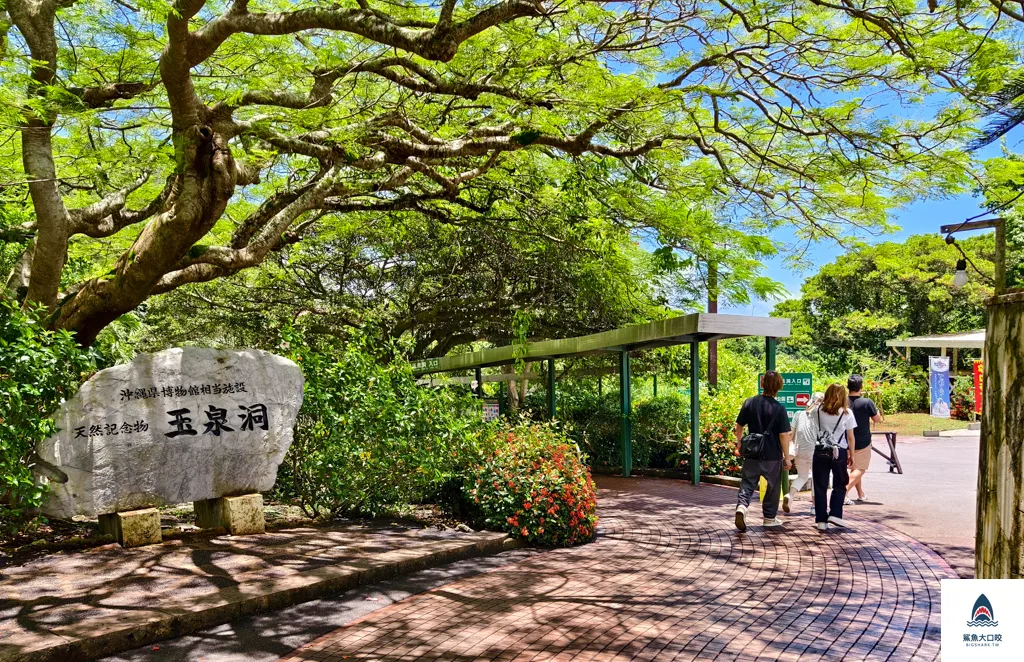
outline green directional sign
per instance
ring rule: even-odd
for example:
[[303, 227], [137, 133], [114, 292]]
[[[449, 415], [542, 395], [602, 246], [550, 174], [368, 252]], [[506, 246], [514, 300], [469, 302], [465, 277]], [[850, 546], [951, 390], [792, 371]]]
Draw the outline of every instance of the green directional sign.
[[412, 365], [414, 373], [419, 374], [429, 371], [438, 369], [440, 365], [440, 358], [430, 358], [428, 359], [423, 359], [412, 362]]
[[[806, 408], [810, 401], [813, 391], [813, 377], [811, 373], [780, 373], [783, 379], [783, 387], [777, 396], [778, 402], [784, 405], [791, 419], [796, 412]], [[763, 393], [760, 384], [764, 373], [758, 375], [759, 393]]]

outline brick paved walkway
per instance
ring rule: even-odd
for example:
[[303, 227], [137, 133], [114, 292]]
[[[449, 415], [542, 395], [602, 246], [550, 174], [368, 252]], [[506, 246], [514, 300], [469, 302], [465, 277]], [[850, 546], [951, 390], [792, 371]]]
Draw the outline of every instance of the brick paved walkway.
[[852, 519], [850, 531], [818, 534], [808, 515], [791, 515], [784, 530], [766, 531], [758, 526], [741, 535], [731, 527], [735, 491], [708, 485], [697, 488], [672, 480], [600, 478], [601, 529], [597, 543], [578, 548], [552, 551], [418, 595], [371, 614], [295, 651], [287, 660], [550, 660], [673, 659], [788, 660], [937, 659], [939, 650], [939, 580], [956, 576], [945, 562], [927, 548], [900, 533], [868, 521]]
[[39, 659], [86, 659], [178, 633], [191, 632], [238, 617], [282, 605], [289, 605], [397, 573], [430, 566], [477, 553], [477, 545], [502, 547], [505, 535], [493, 533], [461, 533], [382, 522], [339, 523], [328, 527], [304, 527], [276, 530], [261, 536], [195, 536], [127, 550], [112, 544], [73, 554], [55, 554], [13, 567], [0, 569], [0, 662]]

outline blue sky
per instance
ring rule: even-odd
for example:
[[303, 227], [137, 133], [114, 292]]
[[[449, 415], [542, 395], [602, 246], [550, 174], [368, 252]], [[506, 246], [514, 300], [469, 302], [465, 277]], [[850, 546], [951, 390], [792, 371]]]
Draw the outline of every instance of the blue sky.
[[[895, 213], [895, 224], [902, 228], [899, 232], [869, 239], [871, 243], [887, 241], [901, 241], [914, 234], [938, 233], [940, 225], [958, 222], [986, 211], [979, 205], [980, 199], [967, 194], [944, 200], [921, 201]], [[805, 278], [815, 273], [819, 267], [833, 261], [845, 252], [840, 246], [822, 243], [811, 248], [808, 252], [804, 270], [798, 271], [783, 263], [782, 256], [766, 262], [766, 274], [784, 285], [792, 297], [799, 296], [801, 286]], [[747, 306], [723, 306], [722, 311], [737, 314], [768, 315], [776, 302], [757, 301]]]
[[[897, 211], [894, 215], [894, 224], [901, 228], [898, 232], [865, 239], [871, 243], [890, 241], [901, 241], [914, 234], [938, 233], [940, 226], [960, 221], [984, 213], [986, 209], [980, 205], [982, 199], [969, 194], [963, 194], [943, 200], [929, 200], [916, 203]], [[784, 263], [782, 256], [765, 262], [766, 274], [783, 284], [792, 298], [798, 297], [805, 278], [814, 274], [820, 266], [833, 261], [845, 252], [842, 248], [833, 244], [820, 243], [807, 252], [807, 260], [801, 270], [796, 270]], [[777, 301], [757, 301], [745, 306], [732, 305], [721, 305], [721, 312], [767, 316]], [[1011, 151], [1019, 151], [1024, 143], [1024, 128], [1013, 129], [1007, 137], [1007, 143]], [[981, 150], [975, 155], [978, 161], [1002, 155], [1002, 147], [997, 143]], [[779, 239], [789, 243], [793, 238], [784, 234]], [[958, 237], [964, 237], [985, 232], [980, 231], [975, 233], [962, 233]]]

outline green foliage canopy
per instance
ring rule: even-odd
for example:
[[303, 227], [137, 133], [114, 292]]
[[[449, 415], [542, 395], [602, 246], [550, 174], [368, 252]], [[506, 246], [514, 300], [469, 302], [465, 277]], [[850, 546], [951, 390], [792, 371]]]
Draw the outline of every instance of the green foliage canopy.
[[[531, 204], [558, 206], [577, 222], [642, 230], [679, 255], [661, 254], [663, 264], [693, 271], [709, 261], [718, 264], [721, 288], [743, 295], [760, 257], [776, 249], [764, 237], [784, 222], [808, 240], [841, 236], [851, 228], [884, 230], [892, 206], [962, 185], [967, 160], [956, 148], [972, 120], [967, 108], [948, 103], [931, 117], [900, 116], [896, 109], [934, 100], [933, 93], [973, 77], [970, 61], [984, 60], [993, 72], [1014, 58], [988, 27], [983, 9], [958, 23], [899, 4], [876, 11], [898, 15], [899, 35], [875, 11], [818, 1], [797, 4], [719, 1], [594, 3], [509, 0], [295, 3], [278, 0], [146, 0], [113, 4], [96, 0], [3, 0], [0, 59], [0, 168], [4, 206], [30, 204], [31, 212], [4, 233], [23, 249], [8, 289], [51, 310], [53, 327], [72, 330], [87, 344], [109, 323], [157, 294], [239, 273], [335, 224], [367, 222], [373, 213], [410, 212], [447, 224], [517, 228], [517, 212]], [[770, 282], [754, 281], [754, 291], [770, 292]]]
[[276, 254], [260, 267], [230, 278], [174, 292], [148, 303], [144, 317], [153, 334], [142, 341], [148, 346], [197, 342], [245, 346], [260, 343], [273, 328], [293, 322], [315, 332], [341, 336], [369, 325], [401, 344], [413, 358], [442, 355], [455, 346], [481, 340], [504, 345], [512, 341], [512, 319], [517, 312], [528, 319], [530, 337], [561, 337], [599, 331], [656, 316], [664, 300], [659, 282], [667, 279], [658, 273], [649, 254], [636, 246], [627, 229], [573, 216], [547, 205], [523, 203], [502, 222], [478, 222], [442, 219], [411, 212], [383, 212], [354, 214], [336, 222], [323, 224], [286, 253]]
[[962, 240], [961, 244], [983, 274], [974, 274], [966, 287], [957, 290], [951, 283], [959, 253], [938, 235], [916, 235], [902, 243], [888, 242], [858, 248], [847, 252], [806, 280], [801, 290], [801, 297], [779, 303], [771, 314], [792, 318], [792, 336], [782, 344], [788, 351], [821, 360], [831, 372], [842, 373], [855, 367], [855, 359], [859, 352], [883, 358], [889, 351], [884, 342], [898, 337], [956, 332], [985, 327], [983, 300], [992, 294], [994, 239], [991, 234]]

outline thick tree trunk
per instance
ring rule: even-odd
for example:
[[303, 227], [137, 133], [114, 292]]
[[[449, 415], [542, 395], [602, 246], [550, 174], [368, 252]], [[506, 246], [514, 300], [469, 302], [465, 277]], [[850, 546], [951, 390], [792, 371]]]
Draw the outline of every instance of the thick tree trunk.
[[179, 185], [171, 194], [173, 202], [169, 209], [153, 218], [141, 232], [129, 251], [121, 256], [110, 274], [89, 281], [71, 297], [60, 302], [54, 327], [73, 331], [81, 345], [91, 344], [102, 329], [120, 316], [132, 310], [147, 298], [162, 276], [172, 270], [193, 245], [211, 230], [223, 213], [236, 185], [237, 172], [231, 152], [223, 138], [205, 126], [194, 128], [186, 137], [176, 137], [191, 160]]
[[977, 578], [1024, 578], [1024, 292], [989, 298], [984, 379], [983, 411], [979, 465], [975, 573]]
[[[56, 303], [63, 269], [67, 259], [67, 246], [70, 229], [70, 219], [59, 190], [52, 141], [52, 132], [56, 115], [44, 102], [42, 111], [26, 109], [26, 120], [21, 127], [22, 159], [35, 215], [37, 228], [31, 265], [31, 277], [24, 302], [41, 304], [52, 310]], [[31, 82], [28, 89], [30, 96], [43, 96], [42, 91], [55, 82], [58, 50], [54, 29], [55, 14], [59, 5], [55, 2], [29, 2], [25, 0], [12, 1], [6, 4], [11, 17], [26, 41], [33, 59]]]
[[[524, 376], [530, 372], [532, 366], [532, 362], [525, 362], [523, 373], [524, 379], [513, 380], [508, 383], [507, 405], [510, 411], [518, 411], [525, 403], [528, 387], [528, 381]], [[505, 374], [515, 374], [515, 367], [511, 365], [507, 365], [502, 368]]]

